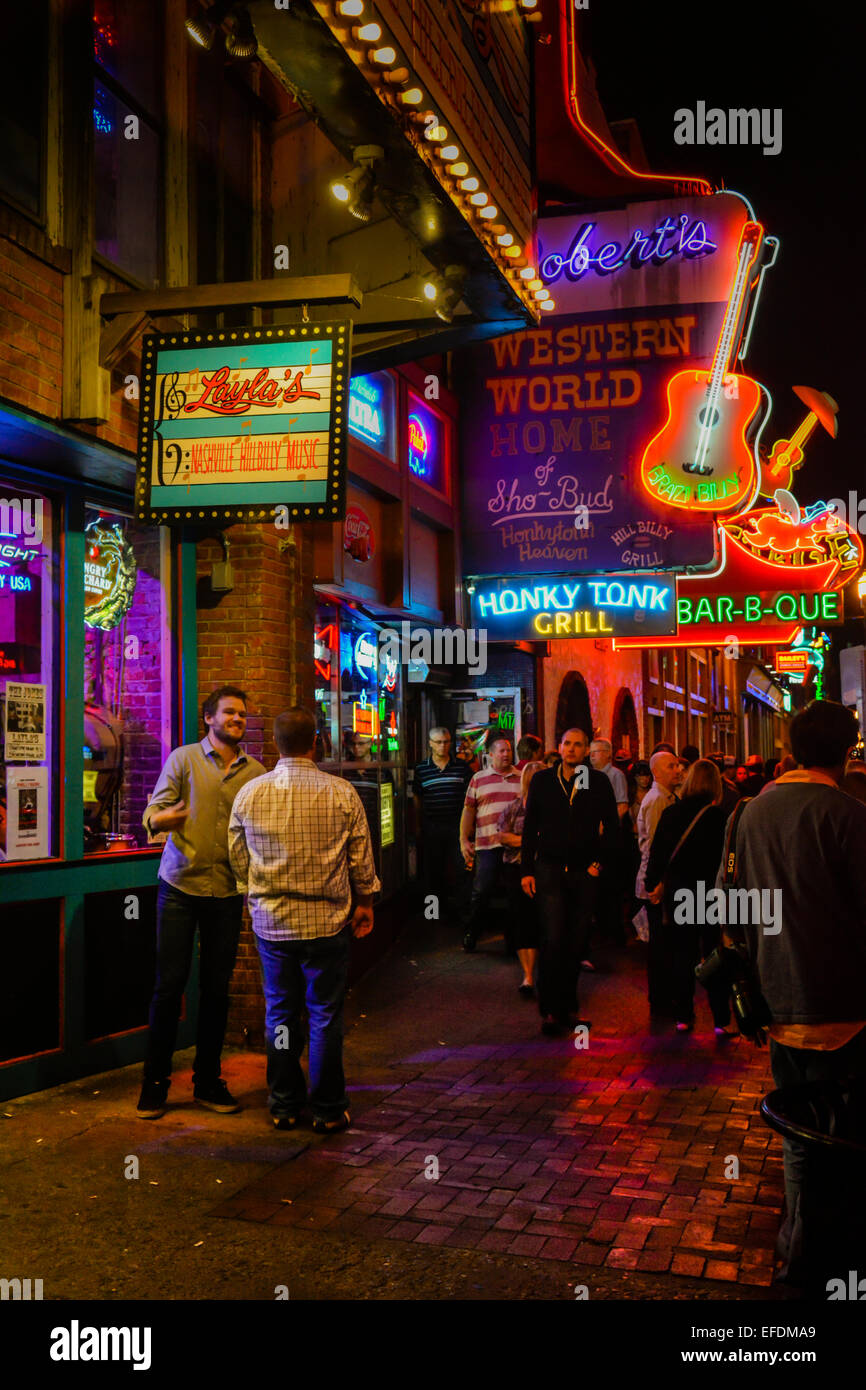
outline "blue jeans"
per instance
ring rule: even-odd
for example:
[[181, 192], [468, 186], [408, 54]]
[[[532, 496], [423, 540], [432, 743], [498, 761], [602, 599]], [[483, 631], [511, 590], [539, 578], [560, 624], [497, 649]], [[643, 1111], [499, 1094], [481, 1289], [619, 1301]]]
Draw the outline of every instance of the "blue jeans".
[[490, 905], [498, 883], [502, 859], [502, 848], [476, 851], [467, 929], [467, 933], [477, 939], [486, 922], [489, 912]]
[[220, 898], [189, 895], [159, 878], [157, 905], [157, 947], [156, 980], [149, 1015], [149, 1033], [144, 1075], [148, 1081], [164, 1081], [170, 1077], [183, 996], [190, 972], [196, 927], [199, 931], [200, 949], [199, 1007], [193, 1077], [195, 1086], [208, 1087], [220, 1078], [221, 1054], [229, 1008], [229, 986], [236, 959], [242, 920], [243, 895]]
[[255, 936], [261, 962], [266, 1009], [265, 1027], [267, 1059], [268, 1107], [275, 1117], [297, 1115], [307, 1102], [307, 1087], [300, 1061], [305, 1046], [304, 1006], [305, 1000], [309, 1033], [309, 1098], [314, 1117], [329, 1122], [340, 1118], [348, 1105], [343, 1066], [343, 1013], [349, 961], [351, 933], [347, 925], [337, 935], [306, 940], [271, 941]]

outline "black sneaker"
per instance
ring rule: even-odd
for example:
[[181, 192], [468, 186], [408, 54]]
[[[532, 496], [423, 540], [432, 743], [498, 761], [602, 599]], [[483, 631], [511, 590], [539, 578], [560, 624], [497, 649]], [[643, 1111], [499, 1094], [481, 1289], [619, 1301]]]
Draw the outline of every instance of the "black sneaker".
[[285, 1115], [272, 1115], [272, 1119], [273, 1127], [277, 1130], [284, 1131], [296, 1129], [299, 1123], [299, 1116], [296, 1114], [289, 1114]]
[[144, 1080], [137, 1107], [138, 1118], [151, 1119], [162, 1117], [165, 1113], [167, 1092], [170, 1085], [170, 1081], [152, 1081]]
[[231, 1095], [224, 1080], [220, 1079], [207, 1086], [195, 1086], [194, 1091], [194, 1099], [197, 1103], [214, 1112], [224, 1114], [236, 1113], [242, 1108], [238, 1101]]

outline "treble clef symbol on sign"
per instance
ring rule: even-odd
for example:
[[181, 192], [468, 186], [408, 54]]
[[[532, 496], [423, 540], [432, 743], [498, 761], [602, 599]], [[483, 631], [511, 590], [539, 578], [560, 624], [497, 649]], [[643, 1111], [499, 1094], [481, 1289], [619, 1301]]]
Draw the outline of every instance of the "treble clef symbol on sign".
[[178, 388], [179, 372], [174, 372], [165, 376], [162, 381], [161, 390], [161, 419], [167, 415], [178, 416], [186, 403], [187, 397], [185, 392]]
[[[182, 451], [178, 442], [166, 446], [161, 430], [162, 424], [168, 419], [176, 418], [186, 403], [186, 393], [177, 388], [178, 372], [164, 375], [160, 383], [158, 412], [154, 427], [155, 463], [156, 478], [160, 485], [169, 485], [175, 481], [182, 460]], [[174, 471], [170, 478], [165, 477], [165, 467], [168, 462], [174, 463]]]

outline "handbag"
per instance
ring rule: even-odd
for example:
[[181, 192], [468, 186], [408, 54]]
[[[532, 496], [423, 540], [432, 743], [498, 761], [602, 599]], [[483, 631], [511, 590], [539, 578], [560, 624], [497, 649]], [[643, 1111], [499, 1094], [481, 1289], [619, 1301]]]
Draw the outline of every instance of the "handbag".
[[[723, 971], [723, 977], [730, 990], [732, 1007], [739, 1033], [761, 1047], [766, 1043], [766, 1030], [772, 1021], [772, 1016], [762, 993], [757, 971], [749, 953], [745, 936], [740, 926], [727, 922], [724, 929], [732, 945], [717, 947], [695, 970], [696, 977], [704, 985], [719, 970]], [[726, 891], [736, 885], [736, 831], [744, 806], [752, 798], [741, 798], [731, 816], [727, 830], [723, 861], [724, 868], [723, 885]]]

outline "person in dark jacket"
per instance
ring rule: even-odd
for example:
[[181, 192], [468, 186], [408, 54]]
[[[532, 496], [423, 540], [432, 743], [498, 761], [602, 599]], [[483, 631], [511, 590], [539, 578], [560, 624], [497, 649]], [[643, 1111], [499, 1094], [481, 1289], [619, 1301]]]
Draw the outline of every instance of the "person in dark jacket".
[[[866, 1079], [866, 806], [840, 790], [846, 759], [858, 738], [857, 718], [851, 710], [832, 701], [815, 701], [796, 714], [789, 727], [792, 753], [800, 767], [777, 778], [773, 797], [759, 796], [746, 805], [736, 828], [734, 877], [737, 891], [760, 892], [760, 914], [748, 913], [743, 929], [771, 1017], [769, 1051], [774, 1083], [782, 1089], [810, 1082], [863, 1088]], [[856, 1267], [841, 1260], [860, 1258], [866, 1238], [862, 1184], [841, 1181], [831, 1189], [819, 1156], [795, 1139], [783, 1138], [786, 1213], [777, 1248], [784, 1261], [780, 1279], [826, 1297], [826, 1279]]]
[[[726, 817], [722, 804], [722, 780], [718, 769], [710, 760], [700, 759], [691, 766], [680, 793], [680, 800], [663, 811], [651, 845], [645, 881], [652, 901], [663, 904], [665, 927], [670, 942], [671, 960], [670, 988], [677, 1032], [690, 1031], [694, 1023], [695, 966], [719, 945], [720, 927], [700, 922], [676, 922], [674, 893], [687, 888], [696, 904], [699, 896], [698, 883], [703, 881], [705, 893], [714, 887], [724, 844]], [[724, 1035], [731, 1016], [727, 988], [718, 971], [709, 981], [707, 990], [717, 1036]]]
[[597, 896], [599, 875], [609, 870], [618, 849], [620, 829], [615, 796], [609, 779], [586, 764], [589, 740], [584, 730], [573, 728], [564, 732], [559, 747], [561, 765], [536, 773], [529, 787], [521, 848], [521, 888], [530, 898], [536, 898], [539, 929], [538, 999], [543, 1033], [552, 1037], [570, 1026], [570, 1014], [577, 1009], [577, 986]]

